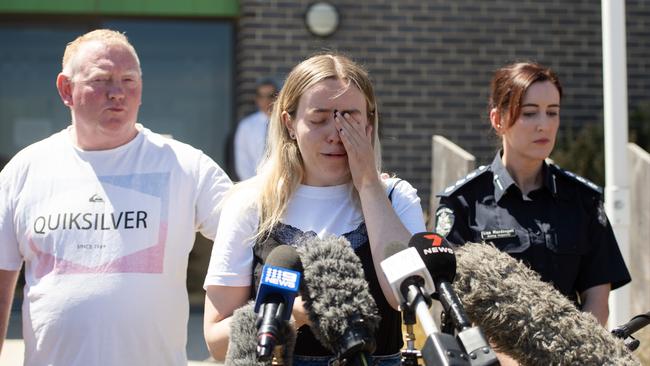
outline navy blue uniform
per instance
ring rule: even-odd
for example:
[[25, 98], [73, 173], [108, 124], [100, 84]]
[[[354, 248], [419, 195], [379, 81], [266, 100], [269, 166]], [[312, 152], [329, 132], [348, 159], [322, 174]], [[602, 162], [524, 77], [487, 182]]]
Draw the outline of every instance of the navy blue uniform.
[[482, 166], [437, 195], [440, 199], [440, 205], [436, 212], [436, 230], [454, 244], [461, 245], [467, 242], [492, 242], [499, 249], [522, 261], [541, 275], [542, 280], [551, 283], [562, 293], [578, 304], [578, 294], [585, 290], [598, 285], [610, 283], [613, 290], [631, 281], [630, 276], [619, 249], [611, 226], [603, 209], [601, 188], [587, 180], [552, 164], [542, 164], [543, 185], [526, 196], [520, 190], [503, 165], [500, 154], [498, 152], [490, 166]]

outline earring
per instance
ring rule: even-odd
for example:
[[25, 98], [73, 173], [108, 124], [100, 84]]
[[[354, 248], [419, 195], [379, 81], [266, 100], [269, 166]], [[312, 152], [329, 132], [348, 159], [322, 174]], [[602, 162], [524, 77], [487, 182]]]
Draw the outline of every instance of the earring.
[[290, 137], [291, 139], [295, 139], [295, 137], [294, 133], [290, 133]]

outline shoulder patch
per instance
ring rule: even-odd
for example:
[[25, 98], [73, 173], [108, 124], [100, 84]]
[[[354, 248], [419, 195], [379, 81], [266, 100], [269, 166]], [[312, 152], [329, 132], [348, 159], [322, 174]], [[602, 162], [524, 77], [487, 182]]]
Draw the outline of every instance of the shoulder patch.
[[437, 197], [447, 197], [453, 194], [453, 193], [464, 185], [488, 171], [488, 165], [483, 165], [468, 174], [464, 177], [459, 179], [452, 184], [447, 187], [442, 191], [436, 194]]
[[455, 218], [454, 214], [452, 210], [448, 208], [443, 206], [438, 208], [435, 215], [436, 217], [436, 221], [435, 232], [439, 234], [444, 237], [445, 237], [450, 233], [452, 228], [454, 224]]
[[555, 164], [551, 164], [555, 171], [556, 171], [562, 175], [569, 178], [569, 179], [579, 183], [580, 185], [585, 186], [589, 188], [596, 193], [600, 195], [604, 194], [602, 187], [601, 187], [589, 180], [572, 172], [565, 170], [561, 168]]

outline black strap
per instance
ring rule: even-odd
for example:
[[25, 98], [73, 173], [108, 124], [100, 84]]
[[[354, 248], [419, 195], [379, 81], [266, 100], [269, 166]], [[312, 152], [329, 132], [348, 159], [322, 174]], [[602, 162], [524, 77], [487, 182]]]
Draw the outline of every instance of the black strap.
[[396, 187], [399, 183], [403, 182], [403, 180], [402, 179], [398, 179], [394, 184], [390, 191], [388, 195], [389, 201], [393, 202], [392, 201], [392, 195]]

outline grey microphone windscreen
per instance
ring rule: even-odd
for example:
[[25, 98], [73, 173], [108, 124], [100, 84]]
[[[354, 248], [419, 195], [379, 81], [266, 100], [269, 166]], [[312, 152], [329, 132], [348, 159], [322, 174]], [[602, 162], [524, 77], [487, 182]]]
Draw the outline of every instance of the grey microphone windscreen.
[[317, 340], [335, 354], [346, 351], [341, 343], [344, 334], [355, 326], [351, 320], [361, 319], [366, 332], [372, 337], [372, 343], [374, 349], [374, 334], [379, 324], [380, 319], [374, 298], [370, 294], [368, 284], [365, 279], [362, 265], [346, 238], [331, 236], [322, 239], [315, 237], [306, 237], [301, 240], [298, 247], [304, 269], [302, 297], [312, 325], [312, 331]]
[[[230, 333], [228, 349], [225, 358], [224, 366], [271, 366], [271, 360], [265, 362], [257, 360], [257, 326], [256, 328], [257, 315], [254, 310], [255, 301], [251, 301], [242, 307], [234, 311], [230, 323]], [[285, 340], [283, 355], [284, 366], [291, 366], [296, 337], [292, 324], [288, 324], [283, 328], [284, 332], [283, 336]]]
[[551, 285], [540, 280], [540, 276], [521, 262], [491, 245], [467, 243], [456, 250], [457, 266], [457, 275], [453, 285], [468, 315], [483, 331], [498, 351], [506, 353], [524, 365], [638, 365], [639, 363], [625, 347], [622, 340], [617, 339], [598, 323], [592, 315], [582, 312]]

